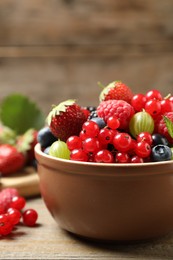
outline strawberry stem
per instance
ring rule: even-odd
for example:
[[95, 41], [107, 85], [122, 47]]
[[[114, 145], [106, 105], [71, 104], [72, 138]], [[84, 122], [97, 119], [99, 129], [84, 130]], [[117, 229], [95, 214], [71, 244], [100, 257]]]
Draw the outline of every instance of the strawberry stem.
[[101, 82], [97, 82], [98, 86], [102, 88], [106, 88], [105, 87]]
[[171, 96], [170, 92], [168, 95], [163, 98], [165, 99], [169, 99]]

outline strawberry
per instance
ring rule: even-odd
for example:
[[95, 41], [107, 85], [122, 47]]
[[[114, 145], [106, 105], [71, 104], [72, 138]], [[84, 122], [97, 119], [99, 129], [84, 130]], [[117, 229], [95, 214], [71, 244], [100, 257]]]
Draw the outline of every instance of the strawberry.
[[14, 144], [16, 140], [16, 135], [15, 131], [8, 127], [3, 125], [0, 125], [0, 144], [8, 143], [9, 144]]
[[160, 134], [166, 137], [168, 141], [172, 146], [173, 143], [173, 137], [170, 135], [169, 130], [166, 124], [165, 117], [168, 118], [173, 124], [173, 112], [167, 112], [162, 116], [158, 117], [155, 122], [155, 132]]
[[28, 129], [23, 135], [18, 136], [17, 141], [17, 148], [20, 152], [25, 153], [26, 157], [27, 164], [31, 164], [35, 157], [34, 152], [34, 148], [37, 143], [37, 139], [38, 131], [34, 129], [30, 128], [32, 129]]
[[81, 130], [83, 124], [86, 120], [87, 119], [81, 108], [78, 104], [76, 104], [75, 100], [69, 100], [62, 102], [57, 106], [55, 106], [49, 114], [47, 120], [48, 124], [53, 135], [62, 141], [66, 142], [66, 141], [70, 136], [74, 135], [78, 135]]
[[30, 144], [30, 148], [27, 154], [28, 160], [29, 164], [30, 163], [34, 160], [35, 156], [34, 150], [35, 146], [37, 143], [37, 139], [38, 131], [36, 130], [34, 130], [32, 134], [33, 138], [31, 143]]
[[100, 102], [103, 101], [115, 99], [118, 100], [123, 100], [129, 103], [130, 103], [133, 96], [133, 94], [130, 88], [126, 85], [120, 81], [115, 81], [109, 84], [105, 87], [104, 88], [100, 94], [100, 98], [99, 96]]
[[0, 145], [0, 171], [2, 175], [5, 175], [13, 173], [23, 168], [25, 164], [25, 158], [24, 154], [23, 154], [17, 150], [17, 148], [9, 144], [4, 144]]

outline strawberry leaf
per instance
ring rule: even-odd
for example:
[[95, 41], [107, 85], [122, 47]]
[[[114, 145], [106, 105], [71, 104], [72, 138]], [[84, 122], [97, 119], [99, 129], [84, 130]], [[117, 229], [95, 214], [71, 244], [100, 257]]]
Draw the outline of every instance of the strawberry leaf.
[[12, 94], [8, 96], [2, 101], [2, 102], [0, 106], [0, 120], [2, 124], [8, 127], [9, 127], [17, 133], [15, 134], [21, 134], [25, 133], [28, 129], [33, 128], [37, 129], [38, 130], [42, 127], [44, 126], [45, 120], [44, 116], [40, 110], [34, 102], [33, 102], [27, 97], [20, 94]]
[[168, 132], [172, 139], [173, 137], [173, 123], [168, 117], [164, 116], [163, 115], [164, 121], [168, 130]]
[[74, 104], [75, 102], [75, 100], [71, 99], [64, 101], [60, 103], [56, 106], [53, 107], [53, 108], [48, 115], [47, 120], [48, 125], [50, 125], [53, 117], [58, 116], [56, 115], [60, 115], [61, 112], [65, 112], [68, 106], [70, 106]]

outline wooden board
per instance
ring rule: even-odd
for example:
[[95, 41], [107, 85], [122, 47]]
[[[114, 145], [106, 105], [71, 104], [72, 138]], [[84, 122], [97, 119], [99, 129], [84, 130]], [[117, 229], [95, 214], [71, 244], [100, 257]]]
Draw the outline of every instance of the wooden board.
[[9, 187], [17, 188], [21, 196], [28, 197], [36, 196], [40, 194], [39, 187], [39, 180], [38, 175], [36, 171], [33, 167], [26, 167], [21, 171], [17, 173], [15, 173], [6, 177], [1, 177], [0, 182], [0, 190]]

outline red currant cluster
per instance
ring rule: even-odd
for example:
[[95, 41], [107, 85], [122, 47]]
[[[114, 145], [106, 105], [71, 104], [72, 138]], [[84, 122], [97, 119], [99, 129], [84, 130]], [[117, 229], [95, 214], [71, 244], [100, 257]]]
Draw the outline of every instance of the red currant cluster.
[[7, 188], [3, 189], [0, 193], [0, 235], [4, 236], [10, 234], [13, 230], [16, 225], [21, 221], [21, 217], [24, 225], [29, 226], [34, 226], [37, 220], [38, 216], [37, 212], [33, 209], [29, 209], [23, 210], [26, 204], [26, 201], [24, 197], [20, 196], [16, 188]]
[[147, 92], [146, 95], [140, 93], [133, 96], [131, 102], [131, 104], [137, 112], [142, 110], [143, 109], [147, 112], [154, 118], [155, 118], [159, 115], [164, 114], [167, 112], [173, 111], [173, 96], [169, 95], [165, 98], [163, 98], [161, 92], [155, 89]]
[[[171, 121], [173, 118], [173, 96], [168, 95], [165, 99], [158, 90], [154, 89], [147, 92], [146, 95], [140, 93], [132, 96], [130, 104], [122, 100], [114, 100], [102, 101], [96, 110], [97, 114], [95, 120], [91, 117], [83, 124], [82, 129], [79, 136], [72, 136], [68, 138], [66, 143], [68, 148], [70, 151], [70, 160], [93, 162], [114, 163], [140, 163], [152, 161], [171, 160], [173, 156], [169, 145], [173, 144], [173, 139], [170, 135], [165, 122], [164, 115]], [[100, 123], [100, 120], [105, 121]]]
[[68, 148], [71, 152], [70, 157], [71, 160], [82, 161], [96, 162], [111, 163], [115, 162], [120, 163], [141, 163], [149, 157], [151, 152], [152, 136], [147, 132], [143, 132], [139, 134], [136, 140], [132, 139], [129, 133], [124, 132], [120, 132], [116, 129], [119, 127], [119, 121], [117, 117], [113, 116], [108, 118], [107, 124], [104, 128], [100, 129], [98, 124], [91, 120], [87, 121], [83, 124], [82, 129], [79, 136], [72, 136], [68, 138], [67, 143]]

